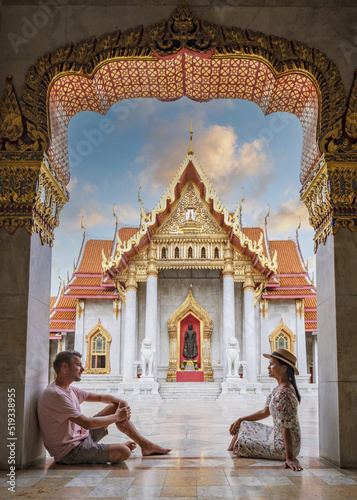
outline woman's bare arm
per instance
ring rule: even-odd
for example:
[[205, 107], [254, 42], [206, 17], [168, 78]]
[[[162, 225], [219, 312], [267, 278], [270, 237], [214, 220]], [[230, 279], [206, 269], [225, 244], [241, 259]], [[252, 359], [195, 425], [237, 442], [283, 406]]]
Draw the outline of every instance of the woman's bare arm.
[[293, 470], [299, 471], [303, 469], [302, 468], [299, 462], [293, 455], [293, 448], [292, 437], [290, 428], [285, 428], [287, 427], [282, 426], [282, 430], [284, 439], [286, 454], [286, 460], [284, 464], [285, 469], [286, 468], [290, 468]]
[[239, 429], [240, 425], [242, 421], [256, 421], [264, 419], [270, 416], [270, 413], [269, 406], [266, 406], [265, 408], [253, 414], [243, 417], [241, 417], [234, 422], [230, 427], [229, 431], [231, 435], [233, 435], [237, 433]]

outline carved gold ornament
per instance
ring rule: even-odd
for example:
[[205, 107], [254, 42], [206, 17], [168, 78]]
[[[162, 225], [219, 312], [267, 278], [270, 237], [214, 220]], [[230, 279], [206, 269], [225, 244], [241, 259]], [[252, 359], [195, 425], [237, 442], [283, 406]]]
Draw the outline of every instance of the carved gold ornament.
[[213, 328], [213, 322], [206, 311], [202, 308], [194, 298], [190, 289], [187, 297], [180, 307], [177, 309], [167, 321], [168, 330], [170, 341], [170, 356], [169, 365], [167, 373], [167, 382], [171, 381], [176, 382], [176, 373], [179, 368], [179, 350], [180, 326], [181, 320], [191, 313], [200, 321], [201, 349], [201, 356], [205, 382], [213, 381], [213, 371], [211, 363], [211, 336]]
[[4, 161], [0, 163], [0, 205], [2, 209], [0, 213], [0, 226], [12, 233], [19, 227], [24, 227], [30, 234], [39, 233], [42, 243], [53, 244], [53, 231], [59, 224], [59, 214], [69, 197], [67, 190], [52, 167], [46, 155], [42, 154], [42, 161], [15, 161]]
[[287, 344], [283, 347], [288, 350], [294, 354], [295, 352], [295, 347], [296, 337], [294, 333], [286, 326], [282, 318], [279, 324], [275, 330], [270, 334], [269, 339], [271, 346], [271, 352], [275, 351], [278, 347], [280, 346], [276, 344], [281, 336]]

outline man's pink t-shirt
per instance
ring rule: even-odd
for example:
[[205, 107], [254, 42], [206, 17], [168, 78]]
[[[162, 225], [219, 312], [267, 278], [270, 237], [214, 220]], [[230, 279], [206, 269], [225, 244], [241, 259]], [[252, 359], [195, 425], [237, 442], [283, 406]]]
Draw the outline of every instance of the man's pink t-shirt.
[[39, 423], [45, 447], [53, 458], [58, 461], [85, 438], [89, 435], [89, 431], [70, 421], [69, 418], [81, 416], [80, 404], [88, 398], [88, 392], [78, 388], [70, 386], [66, 389], [57, 385], [55, 381], [46, 387], [39, 400], [37, 408]]

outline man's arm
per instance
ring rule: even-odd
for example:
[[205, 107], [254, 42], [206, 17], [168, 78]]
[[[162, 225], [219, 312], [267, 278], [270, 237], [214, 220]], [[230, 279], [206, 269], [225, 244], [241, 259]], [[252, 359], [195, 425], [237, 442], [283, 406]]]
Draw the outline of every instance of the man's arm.
[[127, 406], [127, 402], [113, 395], [107, 394], [101, 394], [91, 393], [89, 392], [87, 397], [85, 401], [90, 402], [101, 402], [107, 404], [114, 403], [118, 404], [118, 405], [123, 402], [124, 406]]
[[97, 428], [106, 427], [112, 423], [126, 421], [130, 419], [130, 407], [124, 407], [120, 408], [119, 405], [115, 413], [105, 416], [93, 417], [89, 418], [82, 414], [78, 417], [73, 417], [69, 418], [70, 421], [86, 429], [93, 429]]

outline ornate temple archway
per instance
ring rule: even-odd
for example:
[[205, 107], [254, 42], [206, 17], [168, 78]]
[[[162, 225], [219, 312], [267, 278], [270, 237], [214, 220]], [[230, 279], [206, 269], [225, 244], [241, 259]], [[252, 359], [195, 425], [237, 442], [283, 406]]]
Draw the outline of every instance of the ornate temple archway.
[[[4, 355], [22, 368], [15, 381], [23, 407], [18, 409], [23, 442], [27, 444], [18, 455], [19, 467], [29, 463], [42, 454], [34, 432], [29, 430], [37, 394], [25, 382], [31, 379], [38, 388], [46, 381], [47, 369], [39, 371], [33, 360], [44, 354], [48, 332], [45, 307], [40, 315], [34, 313], [39, 304], [48, 302], [49, 288], [37, 286], [36, 278], [49, 276], [53, 230], [59, 223], [60, 210], [68, 199], [66, 185], [69, 180], [68, 154], [66, 145], [67, 129], [70, 117], [83, 110], [92, 110], [104, 114], [114, 102], [132, 97], [154, 97], [168, 101], [185, 96], [203, 101], [215, 98], [240, 98], [256, 102], [266, 114], [276, 111], [287, 111], [295, 114], [302, 122], [304, 142], [300, 176], [302, 184], [301, 196], [309, 211], [310, 221], [315, 230], [315, 247], [322, 247], [317, 257], [323, 270], [332, 265], [336, 275], [340, 275], [334, 238], [341, 227], [350, 229], [338, 235], [340, 247], [348, 248], [346, 255], [353, 253], [355, 242], [352, 232], [357, 230], [357, 81], [356, 76], [347, 103], [342, 82], [336, 65], [317, 49], [298, 42], [238, 28], [229, 28], [198, 19], [185, 2], [181, 2], [168, 20], [120, 32], [107, 33], [98, 39], [93, 37], [76, 44], [69, 43], [43, 55], [26, 73], [20, 99], [16, 95], [12, 81], [8, 79], [1, 105], [0, 136], [0, 227], [4, 232], [2, 249], [6, 271], [1, 279], [1, 287], [9, 291], [9, 296], [24, 297], [26, 314], [18, 316], [19, 305], [16, 300], [7, 305], [12, 329], [19, 348], [14, 356], [10, 346]], [[335, 280], [330, 280], [323, 289], [333, 291], [318, 306], [318, 321], [321, 325], [323, 303], [347, 293], [351, 297], [356, 295], [352, 284], [335, 294]], [[336, 393], [347, 391], [352, 375], [340, 367], [334, 380]], [[335, 315], [329, 323], [331, 337], [347, 334], [342, 313]], [[334, 449], [330, 454], [339, 465], [357, 463], [356, 452], [346, 452], [343, 459]], [[28, 337], [35, 334], [40, 336], [41, 350], [32, 349]], [[29, 258], [23, 260], [25, 269], [18, 265], [18, 248]], [[334, 413], [327, 425], [338, 426], [338, 417]], [[19, 272], [19, 278], [14, 279], [13, 274]]]

